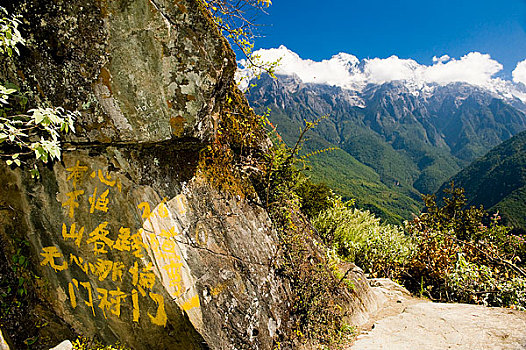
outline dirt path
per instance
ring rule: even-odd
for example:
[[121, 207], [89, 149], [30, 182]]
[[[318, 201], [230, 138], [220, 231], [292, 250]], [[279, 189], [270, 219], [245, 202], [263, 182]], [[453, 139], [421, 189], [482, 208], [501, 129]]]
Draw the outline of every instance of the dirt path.
[[403, 288], [388, 280], [383, 279], [376, 282], [375, 292], [383, 294], [386, 300], [385, 304], [376, 314], [371, 316], [371, 321], [361, 327], [363, 332], [348, 350], [400, 350], [405, 349], [416, 350], [460, 349], [465, 350], [508, 349], [526, 350], [526, 313], [514, 310], [501, 308], [491, 308], [475, 305], [434, 303], [411, 297]]

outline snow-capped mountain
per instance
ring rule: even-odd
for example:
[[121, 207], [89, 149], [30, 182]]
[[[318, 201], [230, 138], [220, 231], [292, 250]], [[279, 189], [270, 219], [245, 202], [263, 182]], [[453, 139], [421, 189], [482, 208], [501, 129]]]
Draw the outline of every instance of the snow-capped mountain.
[[[484, 89], [494, 96], [502, 99], [526, 112], [526, 60], [519, 63], [513, 72], [513, 80], [505, 80], [495, 76], [504, 69], [502, 65], [488, 55], [477, 52], [471, 52], [459, 59], [455, 59], [448, 56], [434, 57], [432, 65], [423, 65], [411, 59], [402, 59], [396, 56], [392, 56], [384, 59], [376, 58], [359, 60], [356, 56], [345, 53], [340, 53], [327, 60], [315, 61], [308, 59], [302, 59], [299, 55], [283, 46], [278, 48], [257, 50], [254, 54], [262, 62], [279, 62], [275, 72], [281, 75], [291, 76], [295, 75], [304, 83], [320, 84], [339, 87], [346, 90], [355, 97], [356, 106], [364, 107], [364, 100], [359, 96], [372, 85], [380, 85], [393, 82], [400, 82], [414, 95], [424, 97], [432, 96], [436, 88], [453, 83], [464, 83]], [[248, 88], [248, 83], [258, 72], [247, 67], [247, 60], [240, 60], [237, 77], [242, 89]]]
[[[459, 81], [442, 84], [436, 82], [422, 83], [415, 80], [393, 80], [375, 83], [359, 83], [346, 81], [344, 87], [335, 84], [306, 82], [298, 74], [277, 75], [277, 80], [263, 74], [246, 93], [249, 102], [260, 114], [271, 108], [270, 118], [284, 139], [291, 144], [296, 141], [305, 119], [311, 121], [323, 116], [327, 116], [311, 133], [311, 139], [305, 146], [308, 151], [338, 146], [339, 151], [326, 153], [320, 158], [312, 157], [313, 176], [316, 180], [325, 182], [344, 196], [357, 199], [361, 204], [385, 218], [396, 220], [407, 219], [411, 217], [405, 208], [418, 206], [419, 193], [433, 193], [443, 183], [471, 162], [505, 140], [526, 129], [526, 114], [516, 107], [524, 107], [524, 103], [515, 95], [505, 96], [487, 88], [482, 84], [477, 85]], [[348, 57], [343, 56], [351, 69], [364, 71], [364, 62], [355, 65], [356, 60]], [[313, 79], [324, 75], [311, 73]], [[368, 170], [359, 166], [358, 162], [366, 166]], [[331, 78], [325, 75], [324, 80]]]

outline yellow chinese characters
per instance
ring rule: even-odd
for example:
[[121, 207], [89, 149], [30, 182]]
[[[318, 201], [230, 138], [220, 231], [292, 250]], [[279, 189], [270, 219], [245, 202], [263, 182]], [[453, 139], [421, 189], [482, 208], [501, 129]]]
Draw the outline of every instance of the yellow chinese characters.
[[158, 307], [156, 315], [154, 316], [149, 313], [147, 314], [150, 318], [152, 323], [161, 326], [165, 327], [167, 320], [167, 316], [165, 311], [164, 302], [164, 298], [160, 295], [150, 292], [149, 294], [151, 299], [153, 299], [158, 305]]
[[71, 306], [75, 308], [77, 307], [77, 303], [74, 288], [72, 287], [76, 287], [77, 290], [79, 290], [79, 284], [88, 292], [88, 301], [84, 300], [84, 302], [87, 306], [91, 308], [94, 317], [95, 313], [93, 301], [93, 297], [92, 290], [90, 282], [80, 282], [80, 284], [74, 277], [71, 282], [70, 282], [68, 286], [68, 290], [70, 297]]
[[150, 206], [148, 202], [141, 202], [137, 207], [142, 210], [142, 216], [141, 214], [142, 219], [146, 219], [145, 220], [150, 218], [151, 214]]
[[132, 276], [132, 285], [138, 288], [139, 292], [144, 296], [146, 295], [144, 289], [152, 289], [155, 283], [155, 276], [153, 272], [153, 267], [151, 262], [145, 267], [140, 272], [139, 270], [137, 261], [129, 270]]
[[97, 197], [97, 193], [98, 189], [96, 186], [93, 195], [89, 197], [90, 207], [90, 213], [92, 214], [96, 210], [107, 212], [108, 210], [109, 198], [107, 198], [107, 197], [109, 193], [109, 188]]
[[79, 161], [77, 159], [76, 165], [72, 167], [66, 169], [66, 171], [70, 173], [66, 179], [66, 181], [74, 180], [73, 181], [73, 186], [75, 190], [76, 188], [76, 184], [81, 181], [85, 173], [87, 172], [88, 168], [87, 166], [81, 166]]
[[88, 244], [94, 243], [93, 251], [95, 255], [105, 253], [107, 253], [106, 247], [107, 245], [110, 249], [114, 246], [114, 241], [107, 237], [109, 234], [109, 230], [107, 230], [108, 222], [104, 222], [99, 224], [97, 228], [90, 233], [88, 237], [92, 237], [87, 240]]
[[[148, 220], [155, 214], [151, 212], [150, 204], [147, 202], [142, 202], [137, 205], [138, 209], [142, 210], [142, 214], [141, 215], [142, 219], [147, 220]], [[169, 213], [168, 209], [165, 204], [166, 200], [166, 198], [164, 198], [158, 206], [156, 215], [160, 218], [167, 218], [169, 217]]]
[[[82, 166], [78, 160], [76, 165], [65, 170], [69, 173], [65, 181], [72, 181], [74, 190], [70, 192], [66, 193], [67, 199], [62, 203], [62, 207], [67, 207], [67, 213], [70, 218], [74, 218], [75, 209], [80, 207], [79, 197], [85, 193], [85, 191], [81, 189], [77, 189], [77, 184], [82, 182], [84, 175], [88, 170], [88, 166]], [[88, 199], [90, 206], [90, 213], [93, 213], [97, 210], [107, 213], [108, 211], [110, 189], [102, 190], [98, 193], [99, 189], [96, 185], [94, 191]], [[94, 178], [98, 176], [98, 180], [104, 185], [111, 187], [116, 186], [120, 193], [122, 190], [122, 185], [119, 179], [112, 179], [112, 176], [107, 172], [105, 176], [100, 168], [99, 170], [91, 172], [91, 177]]]
[[139, 229], [134, 235], [131, 235], [131, 229], [129, 228], [121, 227], [116, 241], [113, 248], [120, 251], [131, 251], [134, 256], [138, 258], [142, 258], [143, 256], [142, 250], [147, 248], [144, 243], [142, 239], [142, 235], [143, 229]]
[[[107, 318], [106, 311], [109, 310], [113, 314], [120, 317], [121, 309], [121, 302], [128, 296], [121, 291], [118, 286], [117, 289], [108, 291], [107, 289], [101, 288], [97, 288], [97, 292], [99, 293], [99, 308], [102, 309], [104, 317]], [[108, 300], [108, 293], [111, 298]]]
[[185, 311], [188, 311], [194, 308], [198, 308], [200, 307], [200, 303], [199, 296], [196, 294], [188, 300], [182, 305], [182, 309]]
[[76, 230], [76, 223], [73, 223], [68, 233], [67, 227], [65, 223], [63, 223], [62, 230], [62, 236], [65, 241], [69, 239], [73, 239], [78, 248], [80, 246], [84, 231], [84, 227], [82, 227], [78, 230]]
[[74, 217], [74, 210], [79, 207], [79, 202], [78, 204], [77, 199], [80, 195], [84, 194], [84, 190], [76, 190], [65, 194], [68, 198], [62, 205], [62, 207], [69, 207], [68, 212], [69, 217], [72, 218]]
[[[68, 290], [71, 306], [75, 309], [78, 305], [78, 299], [82, 290], [85, 296], [81, 297], [84, 301], [85, 305], [92, 309], [92, 312], [95, 317], [94, 302], [94, 296], [98, 301], [98, 307], [102, 312], [106, 319], [110, 313], [120, 318], [122, 305], [130, 295], [121, 290], [118, 285], [115, 289], [97, 288], [92, 287], [91, 282], [80, 282], [73, 277], [68, 286]], [[151, 291], [155, 285], [156, 279], [151, 262], [145, 267], [140, 267], [137, 260], [128, 271], [131, 277], [131, 284], [137, 289], [133, 289], [131, 293], [131, 301], [133, 320], [135, 322], [139, 322], [140, 314], [140, 296], [149, 298], [154, 301], [157, 306], [157, 310], [155, 315], [148, 313], [151, 322], [157, 325], [164, 326], [167, 320], [163, 297]], [[82, 258], [70, 254], [70, 262], [77, 264], [87, 275], [88, 271], [97, 276], [99, 281], [103, 281], [111, 275], [112, 280], [122, 282], [123, 278], [122, 274], [125, 269], [125, 265], [121, 262], [114, 262], [109, 260], [97, 259], [97, 263], [93, 264], [88, 262], [84, 262]], [[45, 264], [52, 264], [53, 260], [48, 260]], [[59, 257], [56, 253], [52, 257]]]
[[111, 272], [111, 278], [113, 282], [118, 280], [122, 282], [122, 277], [125, 266], [122, 262], [116, 262], [109, 260], [98, 259], [96, 264], [89, 264], [90, 269], [92, 273], [98, 276], [99, 281], [104, 281], [108, 276]]
[[[70, 187], [61, 200], [65, 216], [69, 217], [59, 228], [63, 241], [67, 246], [68, 254], [64, 254], [57, 246], [42, 247], [40, 265], [48, 267], [56, 273], [68, 270], [69, 281], [66, 289], [69, 296], [71, 306], [74, 310], [81, 304], [89, 308], [94, 316], [102, 314], [105, 318], [112, 317], [121, 318], [121, 314], [129, 312], [132, 322], [139, 322], [141, 316], [156, 325], [165, 326], [167, 322], [164, 297], [161, 293], [156, 294], [157, 272], [151, 262], [144, 264], [142, 260], [151, 247], [162, 255], [168, 264], [160, 268], [165, 279], [168, 275], [170, 286], [175, 287], [177, 297], [183, 293], [181, 271], [183, 264], [179, 255], [176, 238], [179, 233], [174, 226], [159, 228], [155, 238], [146, 245], [142, 238], [152, 235], [150, 228], [144, 225], [147, 219], [151, 225], [153, 214], [157, 220], [171, 217], [165, 199], [152, 211], [149, 202], [141, 202], [137, 207], [143, 222], [143, 227], [139, 228], [126, 227], [114, 224], [114, 219], [107, 216], [112, 215], [112, 203], [118, 203], [119, 194], [115, 190], [122, 192], [122, 184], [119, 178], [105, 169], [93, 169], [77, 160], [75, 164], [66, 168], [66, 183]], [[192, 298], [184, 304], [190, 308], [199, 305], [199, 299]], [[136, 259], [124, 258], [125, 254]], [[121, 261], [117, 261], [116, 257], [122, 257]], [[82, 279], [78, 274], [85, 275]], [[89, 256], [83, 256], [87, 251]], [[89, 185], [84, 183], [89, 180]]]
[[58, 265], [56, 264], [55, 259], [58, 258], [62, 258], [63, 260], [63, 255], [59, 252], [57, 247], [53, 246], [49, 246], [51, 247], [46, 247], [42, 249], [42, 253], [40, 253], [44, 258], [44, 260], [40, 262], [42, 266], [50, 265], [56, 272], [58, 271], [62, 271], [68, 268], [68, 264], [67, 261], [63, 261], [62, 264]]
[[100, 182], [110, 187], [114, 187], [116, 184], [119, 191], [120, 193], [122, 190], [122, 186], [121, 182], [117, 179], [112, 180], [112, 176], [107, 172], [105, 177], [103, 174], [102, 170], [100, 169], [99, 168], [97, 172], [93, 171], [90, 176], [94, 179], [98, 174], [98, 178]]
[[181, 268], [183, 264], [181, 262], [170, 259], [170, 263], [162, 267], [166, 272], [168, 276], [169, 280], [169, 286], [174, 287], [176, 291], [176, 296], [180, 296], [182, 292], [182, 288], [181, 283], [182, 279], [181, 274]]
[[143, 230], [139, 229], [137, 233], [131, 236], [131, 247], [133, 251], [133, 255], [138, 258], [142, 258], [143, 256], [142, 249], [146, 249], [146, 245], [144, 243], [142, 239], [142, 234]]

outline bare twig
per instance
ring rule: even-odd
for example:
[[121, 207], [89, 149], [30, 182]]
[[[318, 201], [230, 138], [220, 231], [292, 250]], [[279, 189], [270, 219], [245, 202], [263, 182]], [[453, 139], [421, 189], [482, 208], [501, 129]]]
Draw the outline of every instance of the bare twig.
[[526, 271], [525, 271], [519, 267], [512, 263], [502, 258], [494, 253], [497, 256], [492, 256], [487, 252], [472, 244], [468, 242], [453, 237], [454, 240], [461, 244], [465, 244], [474, 249], [485, 256], [488, 260], [502, 266], [506, 266], [510, 268], [516, 272], [524, 277], [526, 277]]

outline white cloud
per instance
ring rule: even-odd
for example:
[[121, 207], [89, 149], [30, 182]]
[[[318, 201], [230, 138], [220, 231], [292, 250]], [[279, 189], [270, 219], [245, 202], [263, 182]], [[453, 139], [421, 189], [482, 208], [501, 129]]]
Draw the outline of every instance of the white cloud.
[[[369, 83], [380, 84], [393, 81], [406, 81], [408, 86], [415, 92], [431, 84], [445, 85], [456, 82], [462, 82], [485, 88], [504, 98], [512, 98], [516, 97], [526, 102], [526, 87], [515, 84], [521, 82], [526, 84], [526, 60], [519, 63], [513, 73], [513, 82], [494, 77], [503, 69], [503, 65], [493, 59], [489, 55], [478, 52], [471, 52], [458, 59], [445, 55], [440, 57], [434, 56], [432, 65], [423, 65], [411, 59], [403, 59], [396, 56], [392, 56], [384, 59], [380, 58], [365, 59], [361, 61], [355, 56], [345, 53], [340, 53], [327, 60], [315, 61], [308, 59], [302, 59], [299, 55], [283, 46], [272, 49], [262, 49], [255, 52], [263, 62], [273, 62], [281, 58], [280, 64], [276, 69], [276, 74], [291, 75], [296, 74], [304, 83], [315, 83], [331, 85], [353, 90], [360, 91]], [[250, 70], [240, 69], [237, 78], [244, 76], [252, 79], [253, 75]], [[241, 84], [242, 88], [248, 86], [248, 78]], [[245, 62], [240, 60], [241, 67]]]
[[391, 56], [391, 57], [384, 59], [377, 58], [364, 60], [364, 67], [363, 69], [366, 77], [367, 83], [376, 83], [376, 84], [400, 80], [416, 80], [420, 66], [416, 61], [409, 59], [401, 59], [396, 56]]
[[498, 62], [494, 60], [487, 54], [482, 54], [478, 52], [472, 52], [460, 58], [460, 60], [451, 59], [446, 63], [439, 61], [431, 66], [423, 66], [423, 80], [426, 82], [433, 82], [441, 84], [446, 84], [454, 82], [465, 82], [475, 85], [484, 86], [491, 82], [493, 76], [502, 70], [503, 66]]
[[516, 67], [514, 71], [512, 72], [513, 80], [514, 82], [518, 83], [522, 83], [526, 85], [526, 60], [522, 60], [524, 61], [519, 62]]
[[433, 62], [437, 62], [444, 63], [450, 60], [452, 58], [448, 55], [444, 55], [440, 57], [434, 56], [433, 58]]
[[[341, 53], [328, 60], [323, 60], [319, 62], [308, 59], [303, 59], [293, 52], [289, 50], [283, 45], [276, 49], [262, 49], [255, 52], [263, 61], [271, 62], [281, 58], [280, 66], [275, 70], [279, 74], [291, 75], [296, 74], [306, 83], [320, 83], [339, 86], [348, 88], [369, 83], [379, 83], [397, 80], [406, 80], [418, 83], [430, 83], [447, 84], [453, 82], [464, 82], [476, 85], [486, 85], [492, 81], [494, 75], [502, 70], [503, 66], [487, 54], [472, 52], [458, 59], [452, 58], [447, 55], [439, 57], [434, 56], [432, 65], [422, 65], [411, 59], [403, 59], [393, 56], [383, 59], [379, 58], [365, 59], [361, 62], [353, 55]], [[519, 65], [514, 73], [514, 81], [526, 81], [526, 64], [523, 60], [523, 65]]]
[[[330, 59], [319, 62], [307, 59], [303, 59], [294, 52], [282, 45], [276, 49], [260, 49], [253, 54], [260, 56], [260, 61], [265, 62], [275, 62], [279, 59], [279, 64], [275, 70], [275, 74], [291, 75], [296, 74], [304, 83], [313, 83], [339, 86], [345, 88], [357, 88], [356, 83], [364, 80], [353, 69], [361, 62], [354, 56], [349, 54], [343, 53], [334, 56]], [[240, 69], [237, 74], [238, 81], [243, 77], [253, 78], [255, 74], [249, 69]], [[242, 88], [248, 85], [245, 79], [241, 85]], [[241, 66], [245, 66], [246, 60], [239, 61]]]
[[[329, 60], [324, 60], [318, 62], [308, 59], [302, 59], [295, 53], [282, 45], [278, 48], [257, 50], [254, 54], [259, 56], [263, 62], [274, 62], [280, 59], [279, 64], [275, 70], [276, 74], [290, 75], [295, 74], [305, 83], [316, 83], [332, 85], [344, 87], [349, 87], [348, 84], [355, 80], [350, 70], [360, 62], [355, 56], [344, 53], [334, 56]], [[250, 76], [250, 72], [246, 72], [240, 74]], [[241, 60], [241, 65], [245, 64], [245, 60]]]

